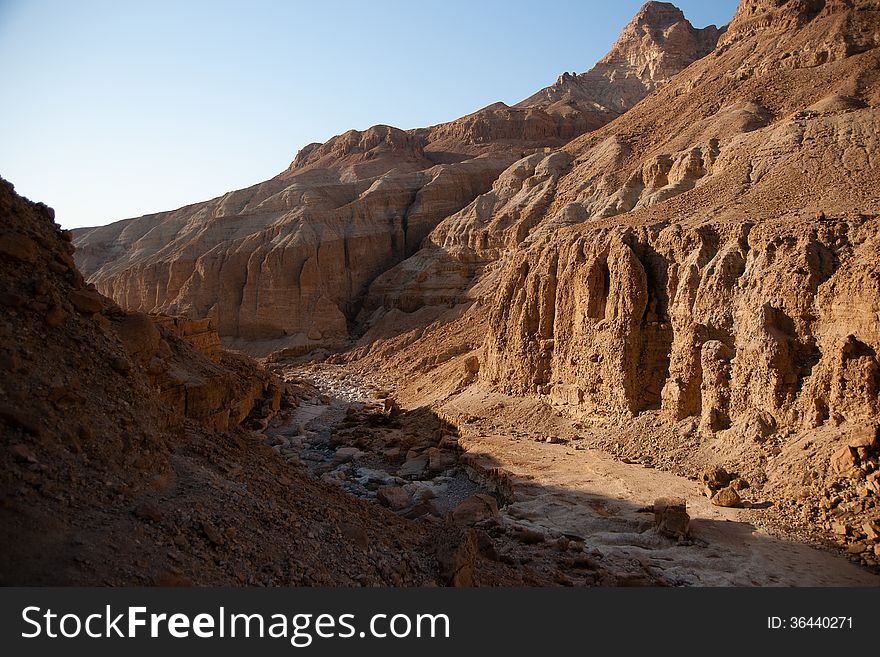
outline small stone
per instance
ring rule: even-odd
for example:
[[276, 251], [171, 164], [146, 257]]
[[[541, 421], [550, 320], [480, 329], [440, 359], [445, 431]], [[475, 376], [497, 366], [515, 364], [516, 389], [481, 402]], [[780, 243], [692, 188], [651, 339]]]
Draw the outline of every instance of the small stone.
[[411, 505], [411, 498], [409, 493], [403, 488], [399, 486], [386, 486], [378, 489], [376, 492], [379, 503], [395, 511], [403, 510]]
[[56, 327], [66, 322], [70, 315], [61, 306], [55, 305], [49, 309], [45, 316], [45, 322], [50, 327]]
[[11, 406], [0, 406], [0, 418], [10, 425], [33, 435], [40, 435], [40, 427], [37, 419], [21, 410]]
[[138, 518], [156, 523], [161, 522], [163, 515], [158, 506], [150, 502], [143, 502], [134, 509], [134, 515]]
[[453, 522], [460, 526], [470, 526], [488, 520], [497, 518], [499, 511], [495, 498], [487, 494], [481, 493], [469, 497], [464, 500], [453, 510], [451, 515]]
[[513, 528], [512, 533], [513, 538], [525, 544], [531, 545], [545, 542], [545, 537], [543, 533], [520, 525], [518, 525]]
[[336, 450], [333, 461], [334, 465], [344, 464], [354, 460], [361, 459], [365, 453], [356, 447], [347, 446], [349, 447], [342, 447]]
[[842, 522], [838, 521], [833, 521], [831, 524], [831, 530], [835, 535], [844, 536], [848, 535], [852, 529], [849, 526]]
[[686, 510], [686, 499], [674, 497], [672, 498], [660, 498], [654, 501], [655, 526], [660, 534], [673, 538], [684, 538], [688, 535], [690, 517]]
[[218, 546], [224, 545], [225, 539], [216, 527], [212, 524], [208, 522], [202, 522], [202, 530], [204, 534], [213, 545]]
[[741, 499], [736, 490], [732, 486], [728, 486], [716, 492], [711, 499], [712, 504], [722, 507], [737, 507], [741, 505]]
[[115, 371], [122, 374], [128, 373], [131, 369], [131, 364], [127, 359], [120, 357], [113, 357], [110, 361], [110, 367]]
[[39, 462], [31, 450], [26, 445], [20, 444], [17, 444], [10, 446], [9, 451], [17, 461], [35, 464]]
[[69, 295], [70, 300], [77, 312], [90, 315], [101, 312], [104, 308], [105, 298], [97, 292], [88, 289], [82, 290], [74, 290]]
[[861, 541], [850, 544], [846, 548], [846, 552], [850, 554], [860, 554], [866, 551], [867, 547], [865, 543]]
[[26, 303], [26, 298], [17, 293], [10, 291], [0, 292], [0, 305], [10, 308], [19, 308]]
[[13, 373], [17, 372], [21, 367], [21, 359], [16, 353], [3, 351], [5, 352], [0, 352], [0, 369]]

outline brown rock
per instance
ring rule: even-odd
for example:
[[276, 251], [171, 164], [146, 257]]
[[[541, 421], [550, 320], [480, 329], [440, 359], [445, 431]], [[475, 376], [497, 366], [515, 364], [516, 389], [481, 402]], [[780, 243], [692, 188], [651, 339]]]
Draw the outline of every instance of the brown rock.
[[732, 479], [731, 475], [723, 468], [719, 467], [712, 467], [703, 472], [702, 479], [707, 486], [713, 490], [717, 490], [725, 487], [729, 485]]
[[441, 585], [457, 587], [469, 587], [474, 585], [474, 570], [478, 552], [478, 543], [476, 534], [473, 529], [468, 529], [463, 532], [457, 531], [452, 531], [445, 533], [437, 545], [436, 556], [439, 568], [439, 577]]
[[9, 451], [17, 461], [34, 464], [38, 463], [38, 461], [32, 450], [24, 444], [14, 444], [9, 447]]
[[18, 261], [28, 263], [33, 263], [37, 262], [39, 255], [39, 247], [33, 240], [28, 237], [18, 233], [7, 233], [0, 235], [0, 254]]
[[451, 516], [456, 525], [463, 526], [471, 526], [484, 521], [497, 518], [498, 514], [498, 507], [495, 498], [488, 494], [480, 493], [464, 499], [452, 512]]
[[161, 336], [153, 320], [143, 313], [133, 313], [125, 316], [115, 323], [115, 330], [127, 352], [131, 358], [143, 363], [149, 362], [158, 352]]
[[712, 504], [722, 507], [737, 507], [741, 506], [741, 500], [736, 490], [732, 487], [728, 486], [716, 492], [711, 499]]
[[856, 452], [848, 446], [845, 445], [836, 450], [831, 458], [830, 465], [832, 472], [841, 473], [846, 473], [858, 466], [858, 458]]
[[366, 550], [370, 545], [370, 540], [366, 532], [363, 527], [351, 522], [342, 522], [338, 525], [344, 538], [349, 541], [362, 550]]
[[110, 367], [115, 371], [121, 374], [128, 374], [131, 370], [131, 364], [129, 360], [125, 358], [119, 357], [113, 357], [110, 361]]
[[511, 533], [513, 538], [527, 545], [533, 545], [542, 543], [547, 539], [542, 532], [520, 525], [515, 525]]
[[682, 498], [659, 498], [654, 503], [655, 526], [659, 534], [674, 538], [684, 538], [688, 535], [690, 518], [686, 510], [686, 500]]
[[851, 532], [851, 527], [844, 523], [839, 521], [835, 521], [831, 523], [831, 531], [835, 534], [841, 536], [848, 536]]
[[456, 461], [455, 454], [441, 449], [432, 447], [427, 450], [428, 462], [428, 469], [435, 473], [444, 471], [454, 466]]
[[51, 307], [45, 316], [46, 324], [50, 327], [58, 327], [69, 319], [70, 315], [61, 306], [56, 305]]
[[428, 464], [428, 456], [425, 454], [419, 454], [407, 459], [406, 461], [397, 472], [398, 476], [405, 478], [417, 478], [422, 476]]
[[878, 429], [877, 425], [873, 423], [869, 423], [861, 425], [852, 431], [852, 434], [847, 443], [850, 448], [858, 450], [871, 450], [876, 449], [878, 445], [878, 441], [877, 437]]
[[41, 432], [38, 418], [23, 409], [19, 409], [9, 405], [0, 405], [0, 418], [13, 427], [21, 429], [27, 433], [38, 436]]
[[400, 511], [410, 506], [412, 501], [410, 495], [406, 490], [399, 486], [385, 486], [377, 490], [377, 500], [383, 505], [395, 511]]
[[160, 508], [155, 504], [151, 502], [143, 502], [134, 508], [134, 515], [141, 519], [156, 523], [162, 522], [163, 514]]
[[201, 525], [202, 531], [211, 544], [217, 547], [222, 547], [226, 542], [225, 538], [214, 524], [204, 521]]
[[74, 290], [69, 293], [69, 299], [78, 313], [90, 315], [101, 312], [106, 302], [105, 298], [97, 292], [89, 289], [84, 289], [80, 290]]
[[0, 304], [8, 308], [19, 308], [26, 304], [26, 298], [16, 292], [7, 290], [0, 292]]

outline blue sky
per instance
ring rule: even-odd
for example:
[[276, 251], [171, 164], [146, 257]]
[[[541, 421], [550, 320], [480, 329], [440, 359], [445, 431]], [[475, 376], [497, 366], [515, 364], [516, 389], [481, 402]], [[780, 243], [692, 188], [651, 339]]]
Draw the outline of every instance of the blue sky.
[[[512, 104], [553, 82], [562, 71], [585, 72], [609, 49], [620, 30], [642, 6], [642, 0], [529, 2], [472, 0], [355, 2], [340, 1], [108, 0], [0, 0], [0, 77], [3, 81], [3, 101], [0, 105], [0, 175], [12, 182], [20, 193], [55, 207], [57, 220], [66, 227], [97, 225], [211, 198], [266, 179], [285, 169], [300, 147], [354, 128], [363, 129], [380, 122], [407, 129], [451, 120], [499, 100]], [[737, 0], [689, 0], [676, 3], [696, 27], [729, 22]]]

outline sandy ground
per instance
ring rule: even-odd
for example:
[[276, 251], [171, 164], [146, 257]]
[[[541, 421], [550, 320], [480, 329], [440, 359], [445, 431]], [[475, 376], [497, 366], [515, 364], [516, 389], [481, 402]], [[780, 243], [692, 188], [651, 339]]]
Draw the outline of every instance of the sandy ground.
[[[583, 540], [587, 549], [606, 566], [624, 573], [642, 570], [654, 578], [673, 585], [696, 586], [839, 586], [880, 585], [880, 577], [838, 554], [772, 536], [755, 526], [766, 511], [760, 508], [737, 509], [716, 507], [703, 495], [700, 483], [668, 472], [616, 460], [603, 451], [584, 448], [576, 441], [554, 444], [534, 441], [532, 434], [539, 427], [546, 428], [564, 421], [554, 417], [529, 417], [528, 402], [473, 388], [434, 407], [460, 428], [460, 443], [473, 463], [481, 463], [481, 472], [501, 470], [508, 485], [501, 512], [501, 525], [530, 527], [549, 537], [565, 536]], [[346, 376], [345, 367], [327, 366], [313, 369], [306, 377], [333, 395], [334, 404], [370, 400], [379, 386], [363, 378]], [[650, 508], [659, 497], [684, 497], [691, 519], [690, 539], [681, 542], [657, 535]], [[309, 422], [313, 431], [321, 420], [323, 410], [309, 404], [298, 419]], [[486, 412], [503, 406], [504, 411]], [[568, 433], [558, 426], [560, 436]]]
[[[529, 436], [529, 421], [520, 421], [521, 430], [493, 431], [492, 427], [507, 426], [488, 417], [476, 418], [471, 414], [503, 403], [507, 414], [516, 416], [519, 400], [487, 392], [470, 392], [446, 404], [445, 413], [471, 420], [462, 422], [460, 444], [473, 456], [478, 454], [485, 463], [505, 470], [510, 476], [514, 499], [501, 513], [536, 528], [581, 537], [609, 562], [631, 563], [636, 560], [651, 574], [661, 574], [672, 584], [702, 586], [833, 586], [880, 585], [880, 577], [838, 554], [774, 537], [754, 525], [764, 510], [714, 507], [702, 493], [701, 483], [674, 474], [616, 460], [603, 451], [580, 448], [576, 440], [557, 445], [536, 441]], [[645, 511], [660, 497], [684, 497], [691, 519], [691, 540], [680, 543], [658, 536], [653, 529], [653, 515]], [[546, 425], [546, 418], [535, 418], [534, 426]]]
[[[638, 562], [653, 575], [659, 570], [670, 583], [699, 586], [833, 586], [880, 585], [880, 578], [841, 557], [803, 545], [774, 538], [750, 524], [750, 517], [761, 510], [716, 508], [701, 493], [697, 483], [669, 473], [619, 462], [596, 450], [573, 451], [570, 445], [548, 445], [501, 435], [473, 436], [463, 435], [462, 443], [469, 452], [485, 455], [512, 475], [514, 501], [502, 509], [503, 514], [537, 529], [581, 537], [609, 562]], [[643, 510], [665, 495], [686, 498], [691, 519], [691, 541], [680, 543], [658, 536], [653, 529], [653, 515]]]

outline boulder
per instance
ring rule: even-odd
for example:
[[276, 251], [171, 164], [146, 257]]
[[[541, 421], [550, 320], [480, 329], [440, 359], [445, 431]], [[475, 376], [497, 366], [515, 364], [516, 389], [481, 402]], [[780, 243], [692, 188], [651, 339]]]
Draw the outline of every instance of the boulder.
[[467, 498], [460, 503], [451, 513], [452, 519], [454, 523], [460, 526], [471, 526], [484, 521], [497, 518], [498, 514], [498, 507], [495, 498], [487, 494], [480, 493]]
[[659, 534], [674, 538], [684, 538], [688, 535], [690, 518], [686, 510], [686, 499], [677, 497], [659, 498], [654, 502], [655, 526]]
[[69, 295], [69, 299], [76, 311], [82, 314], [90, 315], [101, 312], [104, 308], [107, 301], [105, 297], [96, 291], [88, 289], [72, 290]]
[[403, 510], [411, 505], [411, 496], [405, 489], [399, 486], [385, 486], [377, 490], [377, 499], [382, 505], [395, 511]]
[[741, 504], [741, 499], [735, 488], [728, 486], [721, 489], [712, 496], [711, 501], [715, 506], [726, 507], [739, 507]]
[[711, 467], [704, 471], [702, 478], [703, 482], [714, 491], [725, 487], [729, 485], [732, 479], [731, 475], [723, 468], [719, 467]]
[[158, 351], [161, 339], [159, 331], [152, 319], [143, 313], [132, 313], [125, 316], [115, 323], [116, 332], [126, 351], [132, 359], [144, 363], [148, 363]]
[[454, 466], [456, 460], [455, 455], [447, 451], [437, 448], [432, 447], [427, 450], [428, 460], [428, 469], [435, 473], [444, 471]]
[[416, 478], [422, 476], [428, 464], [428, 455], [424, 454], [420, 454], [407, 459], [407, 460], [398, 471], [398, 476], [405, 478]]

